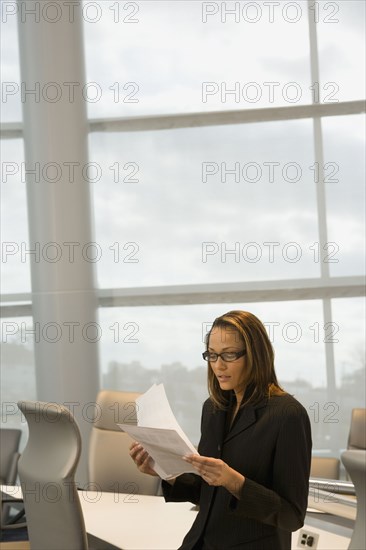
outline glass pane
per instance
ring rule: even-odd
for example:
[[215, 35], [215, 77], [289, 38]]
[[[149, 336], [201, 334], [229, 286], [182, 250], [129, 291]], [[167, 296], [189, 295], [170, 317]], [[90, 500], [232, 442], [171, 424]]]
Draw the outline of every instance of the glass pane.
[[91, 134], [90, 139], [90, 158], [99, 168], [98, 181], [94, 185], [94, 197], [97, 241], [100, 246], [100, 260], [97, 265], [100, 287], [177, 284], [298, 278], [319, 276], [316, 198], [313, 167], [312, 121], [294, 121], [149, 132]]
[[307, 104], [311, 102], [308, 25], [306, 7], [299, 2], [284, 6], [269, 3], [214, 2], [214, 14], [205, 2], [158, 1], [122, 2], [104, 1], [98, 2], [84, 2], [84, 17], [87, 81], [96, 83], [90, 88], [89, 115], [96, 118], [130, 116], [145, 114], [187, 112], [213, 110], [257, 108], [279, 105]]
[[2, 82], [1, 91], [1, 101], [0, 118], [1, 122], [13, 122], [22, 120], [21, 99], [20, 73], [18, 40], [17, 11], [18, 6], [16, 2], [1, 2], [0, 42], [1, 46], [1, 78]]
[[30, 263], [29, 244], [27, 217], [26, 188], [24, 172], [24, 161], [23, 140], [0, 140], [2, 162], [1, 167], [1, 224], [2, 246], [1, 271], [1, 290], [2, 294], [10, 293], [29, 292], [31, 287], [30, 274]]
[[345, 299], [336, 299], [332, 300], [333, 319], [339, 324], [339, 332], [335, 337], [338, 341], [334, 344], [337, 391], [337, 396], [333, 396], [339, 412], [333, 417], [339, 421], [333, 426], [336, 430], [340, 448], [346, 448], [350, 425], [352, 408], [365, 407], [365, 390], [366, 386], [365, 373], [365, 335], [366, 331], [365, 320], [365, 303], [364, 298], [349, 298]]
[[326, 103], [361, 99], [365, 98], [365, 2], [357, 0], [337, 0], [337, 2], [329, 2], [325, 0], [312, 3], [311, 13], [317, 23], [320, 76], [320, 84], [317, 92], [320, 100]]
[[[101, 361], [103, 378], [102, 387], [110, 389], [145, 391], [154, 383], [164, 383], [173, 410], [183, 428], [195, 444], [199, 438], [201, 407], [207, 396], [206, 373], [207, 366], [201, 356], [204, 349], [204, 337], [216, 317], [229, 310], [240, 309], [251, 311], [264, 322], [276, 353], [276, 368], [279, 381], [288, 392], [295, 395], [305, 406], [313, 423], [314, 434], [318, 428], [313, 417], [314, 401], [326, 402], [326, 380], [324, 346], [324, 329], [321, 302], [316, 300], [298, 302], [235, 304], [127, 308], [100, 308], [99, 315], [102, 330], [101, 347]], [[326, 434], [322, 433], [316, 440], [319, 449], [327, 445]]]
[[33, 322], [31, 317], [13, 318], [2, 319], [1, 324], [1, 405], [2, 409], [1, 422], [1, 428], [14, 428], [23, 430], [22, 443], [22, 447], [26, 443], [27, 424], [24, 418], [23, 419], [17, 406], [18, 401], [27, 399], [32, 400], [36, 399], [35, 367], [34, 358], [34, 344], [33, 339], [29, 334], [28, 329], [32, 328]]
[[365, 144], [365, 127], [363, 115], [323, 118], [324, 151], [327, 212], [328, 241], [333, 243], [328, 250], [328, 260], [331, 275], [337, 276], [354, 275], [360, 275], [365, 273]]

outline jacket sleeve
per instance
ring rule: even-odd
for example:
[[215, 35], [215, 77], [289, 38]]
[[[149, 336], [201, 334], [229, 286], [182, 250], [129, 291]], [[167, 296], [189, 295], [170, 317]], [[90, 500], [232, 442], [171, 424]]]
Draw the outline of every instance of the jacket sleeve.
[[277, 440], [273, 461], [273, 474], [271, 488], [266, 487], [246, 477], [239, 500], [234, 497], [230, 500], [230, 507], [233, 513], [265, 523], [289, 531], [297, 531], [303, 524], [307, 506], [311, 455], [311, 432], [309, 419], [305, 409], [298, 403], [298, 407], [289, 407], [283, 414]]
[[167, 481], [162, 480], [162, 489], [164, 497], [167, 502], [176, 502], [187, 501], [198, 505], [200, 497], [202, 478], [195, 474], [186, 473], [176, 478], [174, 485], [170, 485]]

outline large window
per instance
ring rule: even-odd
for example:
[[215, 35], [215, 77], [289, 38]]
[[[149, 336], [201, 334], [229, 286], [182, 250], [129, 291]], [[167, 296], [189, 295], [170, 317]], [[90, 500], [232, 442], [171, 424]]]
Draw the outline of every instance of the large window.
[[16, 122], [20, 121], [22, 117], [21, 106], [20, 81], [19, 49], [18, 44], [17, 19], [16, 16], [6, 16], [7, 8], [15, 14], [14, 5], [6, 4], [2, 2], [1, 9], [2, 18], [0, 23], [1, 33], [0, 39], [1, 49], [1, 79], [2, 83], [1, 94], [1, 122]]
[[29, 292], [31, 288], [30, 273], [30, 259], [32, 252], [29, 245], [28, 232], [28, 223], [26, 197], [25, 166], [23, 148], [23, 140], [16, 139], [12, 140], [1, 140], [2, 165], [0, 186], [1, 192], [1, 237], [2, 241], [1, 256], [1, 289], [3, 294]]
[[[272, 23], [269, 8], [260, 3], [246, 9], [233, 2], [211, 4], [219, 10], [212, 15], [207, 2], [156, 1], [130, 2], [103, 1], [97, 11], [85, 1], [85, 32], [88, 80], [96, 83], [99, 91], [98, 101], [89, 103], [89, 113], [92, 118], [129, 116], [146, 114], [187, 112], [309, 103], [311, 99], [308, 31], [306, 9], [299, 5], [299, 10], [279, 10]], [[224, 6], [236, 8], [237, 14], [224, 16]]]
[[[194, 442], [198, 442], [201, 404], [207, 395], [205, 366], [201, 358], [204, 334], [215, 316], [235, 307], [250, 310], [265, 322], [276, 352], [276, 368], [281, 384], [304, 404], [312, 422], [315, 453], [335, 455], [346, 446], [351, 408], [364, 405], [363, 302], [360, 279], [364, 272], [364, 109], [359, 103], [364, 97], [364, 3], [356, 1], [271, 3], [267, 2], [83, 1], [83, 15], [87, 86], [85, 92], [90, 126], [89, 159], [98, 260], [96, 264], [100, 305], [99, 312], [102, 385], [107, 388], [145, 391], [153, 382], [164, 382], [176, 416]], [[5, 324], [24, 320], [31, 327], [31, 318], [15, 317], [17, 301], [31, 305], [25, 184], [22, 177], [23, 142], [10, 123], [21, 123], [19, 67], [15, 18], [8, 18], [2, 29], [4, 77], [9, 83], [2, 150], [7, 172], [1, 183], [4, 202], [3, 240], [10, 243], [2, 263]], [[16, 378], [24, 364], [33, 365], [31, 342], [22, 342], [21, 332], [7, 339], [4, 402], [17, 399]], [[233, 293], [242, 284], [247, 293], [238, 302]], [[35, 393], [34, 377], [29, 385]]]
[[[302, 402], [307, 410], [311, 420], [315, 450], [324, 454], [333, 454], [346, 447], [351, 411], [352, 407], [362, 407], [364, 402], [364, 323], [359, 322], [364, 316], [362, 299], [333, 300], [334, 320], [329, 326], [324, 323], [321, 300], [313, 300], [292, 302], [254, 303], [160, 307], [120, 308], [102, 308], [100, 312], [103, 385], [109, 389], [145, 391], [154, 383], [163, 382], [176, 415], [193, 441], [197, 443], [199, 438], [199, 419], [201, 404], [207, 396], [206, 372], [207, 368], [201, 357], [204, 346], [204, 337], [215, 317], [230, 309], [242, 309], [251, 311], [263, 320], [275, 350], [275, 364], [278, 377], [284, 388]], [[325, 347], [334, 344], [337, 388], [329, 395], [326, 367]]]
[[[362, 188], [364, 159], [363, 116], [331, 116], [322, 119], [320, 139], [311, 119], [214, 126], [197, 123], [199, 127], [130, 132], [107, 131], [90, 135], [90, 156], [100, 167], [100, 178], [93, 185], [97, 239], [104, 256], [98, 264], [98, 283], [103, 289], [171, 285], [287, 280], [290, 288], [294, 281], [318, 279], [320, 285], [324, 275], [349, 276], [364, 274]], [[357, 3], [315, 3], [309, 13], [318, 35], [318, 48], [309, 42], [309, 24], [306, 3], [297, 3], [269, 14], [264, 3], [200, 3], [162, 2], [120, 3], [119, 26], [110, 19], [116, 8], [106, 2], [97, 29], [107, 39], [96, 47], [94, 27], [85, 21], [85, 33], [88, 80], [100, 82], [101, 100], [88, 106], [91, 118], [218, 111], [339, 102], [365, 97], [358, 68], [362, 65], [362, 7]], [[305, 301], [129, 308], [102, 308], [99, 314], [107, 336], [102, 345], [102, 368], [105, 386], [145, 390], [152, 382], [164, 380], [178, 416], [186, 429], [197, 442], [200, 404], [206, 392], [205, 368], [200, 359], [202, 326], [224, 311], [237, 307], [251, 310], [266, 322], [276, 350], [276, 366], [281, 383], [304, 403], [311, 417], [316, 452], [330, 455], [345, 447], [351, 407], [363, 405], [362, 394], [350, 405], [345, 396], [358, 381], [357, 358], [351, 360], [347, 372], [340, 373], [338, 364], [354, 337], [362, 347], [361, 332], [349, 339], [346, 327], [361, 318], [361, 299], [334, 300], [329, 304], [313, 298], [309, 289]], [[341, 42], [342, 51], [340, 67], [331, 61]], [[136, 92], [131, 102], [122, 95], [123, 86]], [[319, 56], [320, 82], [311, 82]], [[134, 23], [129, 25], [127, 11], [134, 10]], [[118, 344], [114, 341], [116, 329], [120, 331]]]
[[360, 275], [365, 273], [365, 234], [364, 230], [365, 200], [365, 186], [364, 121], [363, 116], [354, 116], [329, 118], [323, 121], [324, 143], [324, 161], [328, 168], [328, 177], [325, 184], [327, 207], [328, 240], [336, 243], [337, 254], [334, 258], [340, 261], [330, 263], [330, 272], [333, 276]]
[[[102, 334], [102, 365], [104, 387], [144, 391], [155, 382], [164, 382], [168, 396], [173, 404], [174, 411], [189, 435], [197, 444], [199, 437], [199, 421], [202, 402], [207, 396], [207, 368], [201, 356], [204, 349], [204, 338], [216, 316], [230, 309], [242, 309], [251, 311], [264, 321], [276, 352], [276, 366], [279, 379], [284, 388], [303, 402], [310, 414], [311, 407], [316, 400], [323, 406], [327, 400], [327, 383], [325, 373], [324, 340], [329, 334], [325, 334], [320, 301], [302, 302], [204, 305], [138, 308], [101, 308], [100, 315]], [[324, 438], [319, 442], [323, 447], [329, 443]]]
[[[1, 375], [0, 379], [1, 385], [1, 425], [5, 428], [20, 428], [26, 432], [26, 421], [21, 415], [17, 405], [17, 401], [32, 400], [37, 398], [34, 360], [34, 341], [33, 322], [32, 317], [20, 317], [12, 318], [8, 317], [2, 320], [1, 325]], [[24, 443], [26, 439], [24, 436]]]
[[318, 49], [322, 84], [329, 83], [327, 89], [323, 86], [325, 95], [329, 97], [333, 94], [340, 101], [346, 101], [360, 99], [365, 95], [365, 84], [364, 71], [359, 69], [365, 65], [365, 50], [364, 46], [365, 30], [365, 3], [357, 0], [344, 0], [335, 2], [315, 2], [312, 7], [313, 17], [317, 21], [318, 37]]
[[220, 126], [149, 132], [91, 134], [89, 155], [100, 167], [100, 179], [94, 185], [96, 232], [103, 255], [98, 265], [99, 284], [104, 288], [125, 286], [240, 281], [259, 279], [288, 279], [319, 276], [319, 245], [316, 209], [316, 196], [311, 121], [303, 120], [255, 124]]

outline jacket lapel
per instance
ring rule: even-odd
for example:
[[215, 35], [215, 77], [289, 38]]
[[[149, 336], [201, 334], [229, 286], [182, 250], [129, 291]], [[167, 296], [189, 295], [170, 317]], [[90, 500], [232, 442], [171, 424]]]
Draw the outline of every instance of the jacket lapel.
[[228, 433], [225, 439], [225, 442], [233, 438], [256, 422], [257, 417], [256, 413], [257, 409], [264, 407], [267, 403], [267, 399], [263, 399], [258, 403], [254, 405], [250, 405], [244, 406], [239, 417], [235, 420], [233, 425], [231, 429]]

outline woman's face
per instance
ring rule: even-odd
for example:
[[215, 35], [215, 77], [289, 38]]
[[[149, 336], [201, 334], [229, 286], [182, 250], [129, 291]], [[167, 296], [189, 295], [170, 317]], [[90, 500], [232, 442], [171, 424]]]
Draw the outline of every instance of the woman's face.
[[[224, 361], [220, 356], [215, 362], [210, 361], [210, 366], [217, 379], [222, 390], [234, 390], [237, 397], [241, 398], [244, 392], [249, 373], [247, 368], [245, 355], [231, 362]], [[223, 327], [219, 327], [213, 329], [210, 335], [208, 347], [208, 352], [220, 354], [224, 352], [240, 352], [245, 349], [245, 345], [240, 335], [236, 330]]]

